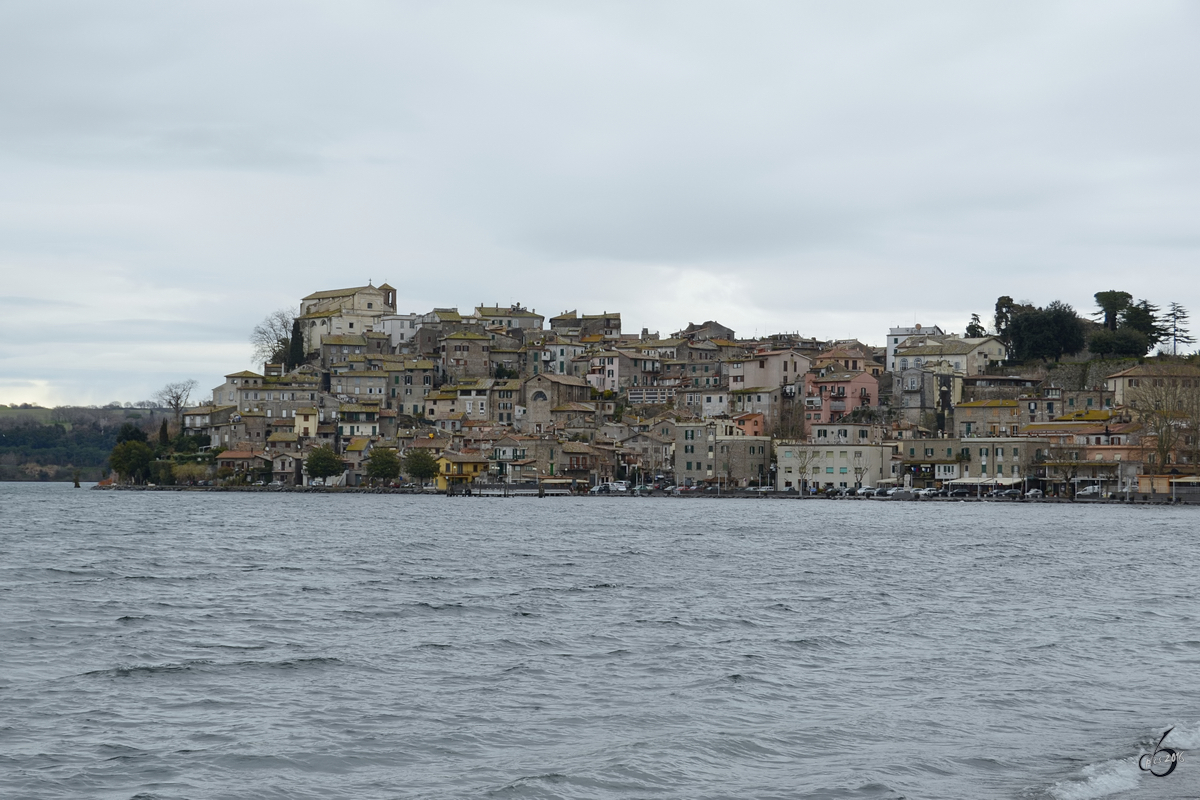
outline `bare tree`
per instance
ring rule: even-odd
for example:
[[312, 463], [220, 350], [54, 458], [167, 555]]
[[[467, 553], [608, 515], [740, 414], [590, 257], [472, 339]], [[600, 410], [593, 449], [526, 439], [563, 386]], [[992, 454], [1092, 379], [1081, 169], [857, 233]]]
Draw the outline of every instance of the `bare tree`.
[[[1140, 386], [1131, 393], [1130, 404], [1143, 427], [1142, 438], [1144, 449], [1151, 451], [1152, 473], [1167, 473], [1172, 456], [1182, 439], [1182, 431], [1186, 424], [1187, 417], [1185, 405], [1187, 399], [1183, 385], [1184, 377], [1177, 368], [1166, 367], [1156, 370], [1147, 377], [1140, 378]], [[1188, 373], [1187, 378], [1190, 384], [1192, 376]]]
[[295, 316], [288, 309], [279, 309], [270, 314], [254, 328], [250, 336], [250, 342], [254, 348], [253, 357], [257, 365], [264, 362], [275, 363], [282, 363], [287, 355]]
[[193, 378], [184, 381], [169, 383], [155, 394], [155, 398], [174, 412], [177, 428], [180, 426], [182, 411], [189, 403], [191, 392], [195, 390], [197, 383]]

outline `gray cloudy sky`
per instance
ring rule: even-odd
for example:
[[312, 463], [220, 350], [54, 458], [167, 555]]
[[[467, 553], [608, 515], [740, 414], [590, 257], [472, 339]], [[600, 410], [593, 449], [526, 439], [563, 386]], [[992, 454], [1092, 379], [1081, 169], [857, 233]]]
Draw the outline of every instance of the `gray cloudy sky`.
[[621, 310], [627, 329], [669, 330], [714, 317], [745, 335], [783, 330], [881, 343], [887, 326], [918, 321], [961, 331], [973, 311], [987, 317], [1000, 293], [1041, 304], [1060, 298], [1089, 313], [1095, 291], [1117, 287], [1160, 304], [1181, 301], [1200, 318], [1200, 160], [1200, 4], [1183, 2], [682, 3], [68, 2], [9, 0], [0, 14], [0, 402], [93, 403], [146, 398], [168, 380], [195, 377], [205, 392], [226, 373], [251, 366], [248, 333], [266, 314], [316, 290], [387, 280], [399, 289], [401, 311], [519, 301], [542, 312]]

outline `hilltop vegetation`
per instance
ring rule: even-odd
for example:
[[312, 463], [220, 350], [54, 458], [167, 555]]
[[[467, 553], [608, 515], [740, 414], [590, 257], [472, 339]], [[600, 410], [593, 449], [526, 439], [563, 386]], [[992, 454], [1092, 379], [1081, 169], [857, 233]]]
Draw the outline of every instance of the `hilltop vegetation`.
[[50, 409], [34, 406], [11, 407], [0, 405], [0, 480], [11, 481], [42, 480], [71, 480], [78, 469], [81, 480], [98, 480], [106, 474], [109, 455], [117, 441], [118, 432], [123, 424], [131, 423], [141, 428], [152, 429], [171, 414], [169, 410], [150, 408], [89, 408], [61, 407]]

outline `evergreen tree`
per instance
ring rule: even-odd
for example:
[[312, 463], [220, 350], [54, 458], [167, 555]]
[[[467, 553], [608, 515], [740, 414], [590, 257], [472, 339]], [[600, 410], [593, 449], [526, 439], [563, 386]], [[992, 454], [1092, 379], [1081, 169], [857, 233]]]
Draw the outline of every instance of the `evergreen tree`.
[[978, 314], [972, 314], [969, 324], [967, 325], [965, 333], [967, 338], [981, 338], [987, 335], [986, 329], [982, 326], [980, 318]]
[[143, 440], [131, 439], [120, 443], [113, 449], [109, 459], [112, 469], [116, 471], [122, 479], [138, 481], [144, 480], [148, 473], [149, 467], [154, 458], [153, 450]]
[[120, 444], [129, 441], [136, 441], [145, 443], [148, 438], [146, 432], [132, 423], [126, 422], [121, 427], [117, 435], [117, 443]]
[[1026, 360], [1035, 358], [1059, 360], [1063, 354], [1074, 354], [1083, 350], [1086, 341], [1082, 322], [1071, 306], [1060, 301], [1053, 301], [1046, 308], [1020, 312], [1011, 317], [1008, 330], [1016, 360]]
[[170, 440], [167, 421], [164, 417], [162, 421], [159, 432], [159, 446], [165, 449], [170, 445]]
[[289, 338], [288, 349], [286, 359], [286, 370], [290, 371], [303, 364], [306, 363], [306, 355], [304, 351], [303, 338], [301, 332], [299, 319], [293, 319], [291, 334]]
[[1188, 327], [1189, 315], [1185, 308], [1180, 303], [1172, 302], [1165, 317], [1165, 327], [1169, 332], [1169, 337], [1172, 343], [1172, 354], [1178, 354], [1179, 345], [1187, 346], [1195, 343], [1195, 338], [1190, 335]]
[[1013, 314], [1014, 306], [1014, 302], [1012, 296], [1002, 296], [998, 298], [995, 306], [994, 321], [994, 328], [999, 336], [1007, 345], [1011, 346], [1011, 340], [1009, 336], [1009, 328]]
[[1120, 315], [1132, 302], [1132, 295], [1126, 292], [1115, 290], [1098, 292], [1094, 295], [1099, 311], [1095, 312], [1094, 316], [1103, 317], [1103, 325], [1111, 331], [1116, 331]]
[[1159, 318], [1160, 309], [1146, 300], [1142, 300], [1137, 303], [1129, 306], [1122, 310], [1120, 317], [1120, 326], [1127, 326], [1145, 335], [1152, 346], [1159, 343], [1169, 336], [1169, 332], [1162, 324]]
[[1124, 325], [1116, 331], [1111, 331], [1106, 328], [1097, 331], [1088, 339], [1088, 348], [1095, 355], [1102, 357], [1108, 356], [1127, 357], [1141, 357], [1146, 354], [1150, 346], [1149, 342], [1145, 335]]

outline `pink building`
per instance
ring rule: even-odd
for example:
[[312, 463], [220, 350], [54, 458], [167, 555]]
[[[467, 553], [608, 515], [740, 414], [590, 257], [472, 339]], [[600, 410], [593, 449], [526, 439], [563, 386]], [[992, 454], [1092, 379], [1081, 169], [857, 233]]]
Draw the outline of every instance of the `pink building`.
[[805, 374], [805, 423], [827, 423], [835, 421], [860, 408], [878, 407], [878, 379], [866, 372], [830, 372], [823, 376], [813, 373]]

